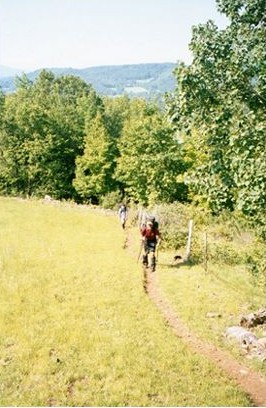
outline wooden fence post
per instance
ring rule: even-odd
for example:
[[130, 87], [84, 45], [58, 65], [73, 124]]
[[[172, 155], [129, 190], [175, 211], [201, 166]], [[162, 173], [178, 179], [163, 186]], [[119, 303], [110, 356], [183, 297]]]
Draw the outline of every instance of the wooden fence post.
[[138, 227], [141, 227], [143, 218], [143, 209], [144, 208], [140, 207], [138, 209]]
[[208, 271], [208, 236], [206, 231], [204, 234], [204, 265], [205, 273], [209, 272]]
[[184, 260], [185, 262], [188, 261], [191, 253], [192, 236], [193, 224], [193, 220], [191, 220], [193, 219], [189, 220], [189, 225], [188, 238], [186, 252]]

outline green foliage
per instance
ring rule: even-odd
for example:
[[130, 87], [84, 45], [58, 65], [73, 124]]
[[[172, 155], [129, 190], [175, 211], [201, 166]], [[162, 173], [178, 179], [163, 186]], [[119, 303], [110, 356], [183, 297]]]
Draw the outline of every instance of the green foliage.
[[118, 205], [121, 201], [122, 197], [121, 196], [121, 192], [117, 190], [118, 191], [113, 191], [109, 193], [108, 192], [105, 196], [101, 197], [100, 204], [104, 209], [109, 209], [116, 210], [118, 209]]
[[113, 170], [112, 161], [112, 147], [108, 133], [104, 125], [101, 114], [97, 114], [96, 118], [91, 122], [87, 130], [87, 134], [85, 140], [85, 145], [84, 152], [82, 156], [77, 157], [76, 162], [76, 177], [73, 184], [76, 190], [81, 197], [87, 200], [99, 200], [99, 198], [112, 190], [113, 185], [112, 176]]
[[176, 250], [180, 256], [185, 255], [187, 245], [189, 220], [193, 219], [192, 247], [191, 252], [190, 263], [195, 264], [203, 264], [205, 262], [206, 240], [207, 233], [207, 245], [208, 263], [215, 266], [215, 268], [226, 265], [231, 266], [240, 266], [249, 271], [254, 279], [255, 286], [266, 286], [265, 253], [266, 248], [265, 242], [255, 236], [255, 229], [250, 227], [250, 223], [246, 219], [241, 212], [222, 211], [219, 216], [211, 214], [210, 210], [190, 204], [177, 203], [157, 205], [147, 209], [150, 213], [154, 214], [159, 222], [162, 239], [162, 247], [168, 250]]
[[193, 28], [193, 36], [190, 46], [193, 53], [193, 61], [190, 67], [180, 64], [175, 71], [178, 82], [174, 100], [169, 101], [169, 114], [176, 126], [184, 135], [184, 149], [191, 157], [191, 140], [197, 132], [197, 150], [204, 154], [196, 154], [196, 161], [188, 172], [186, 179], [189, 184], [191, 192], [206, 202], [213, 211], [217, 213], [226, 208], [240, 210], [254, 221], [266, 228], [264, 213], [266, 202], [266, 173], [265, 165], [266, 145], [265, 141], [266, 119], [266, 57], [265, 40], [266, 36], [265, 17], [265, 0], [218, 0], [219, 11], [225, 12], [230, 19], [228, 27], [220, 32], [211, 20], [206, 24]]
[[118, 97], [113, 99], [107, 98], [103, 98], [104, 106], [104, 122], [110, 136], [118, 142], [117, 139], [121, 136], [123, 129], [125, 120], [129, 119], [130, 111], [130, 101], [128, 97], [124, 96], [125, 97]]
[[199, 229], [204, 229], [206, 225], [211, 222], [212, 218], [209, 210], [195, 206], [191, 204], [186, 204], [178, 202], [173, 202], [175, 203], [155, 205], [148, 210], [157, 217], [156, 218], [159, 222], [161, 235], [162, 233], [162, 244], [165, 248], [174, 249], [184, 248], [186, 246], [188, 233], [188, 225], [190, 220], [193, 219], [194, 225], [196, 227], [196, 231]]
[[185, 167], [180, 151], [179, 144], [175, 138], [171, 127], [157, 108], [140, 100], [131, 103], [130, 119], [126, 121], [120, 142], [119, 147], [120, 156], [118, 160], [118, 164], [116, 174], [117, 179], [123, 183], [126, 192], [134, 201], [146, 204], [150, 204], [158, 202], [170, 202], [179, 199], [181, 200], [185, 198], [186, 192], [183, 184], [178, 182], [177, 176], [184, 171]]
[[43, 71], [33, 84], [24, 76], [18, 80], [18, 89], [16, 93], [7, 97], [4, 112], [4, 125], [0, 140], [0, 146], [2, 153], [0, 160], [0, 190], [6, 194], [15, 194], [40, 195], [49, 194], [56, 198], [71, 198], [76, 195], [72, 185], [75, 168], [75, 157], [82, 151], [84, 140], [85, 126], [95, 115], [100, 106], [100, 102], [94, 91], [80, 79], [70, 76], [56, 79], [52, 73]]
[[56, 198], [63, 198], [90, 201], [97, 203], [101, 201], [103, 197], [112, 192], [120, 191], [123, 196], [126, 191], [127, 197], [136, 202], [151, 203], [186, 199], [187, 189], [180, 177], [186, 168], [181, 152], [180, 145], [175, 137], [172, 127], [158, 107], [141, 100], [131, 100], [125, 97], [101, 100], [91, 88], [79, 78], [71, 76], [57, 77], [51, 72], [42, 71], [33, 83], [26, 75], [17, 79], [17, 92], [7, 97], [3, 111], [3, 129], [1, 133], [0, 146], [3, 153], [0, 159], [0, 190], [5, 194], [17, 194], [42, 196], [48, 194]]
[[[0, 87], [0, 141], [1, 139], [1, 135], [3, 131], [3, 119], [4, 111], [5, 97]], [[3, 153], [1, 148], [1, 144], [0, 147], [0, 157]]]
[[254, 284], [259, 285], [257, 284], [261, 285], [265, 290], [266, 288], [266, 265], [265, 250], [265, 246], [261, 244], [258, 242], [255, 248], [251, 252], [246, 254], [246, 262], [248, 269], [250, 272], [254, 280]]
[[173, 203], [171, 204], [163, 204], [154, 206], [151, 210], [152, 213], [156, 215], [156, 218], [159, 222], [160, 231], [163, 239], [162, 242], [163, 247], [166, 248], [177, 249], [186, 245], [187, 236], [188, 228], [188, 223], [191, 216], [191, 207], [180, 203]]
[[2, 118], [4, 107], [5, 97], [0, 87], [0, 119], [2, 122]]

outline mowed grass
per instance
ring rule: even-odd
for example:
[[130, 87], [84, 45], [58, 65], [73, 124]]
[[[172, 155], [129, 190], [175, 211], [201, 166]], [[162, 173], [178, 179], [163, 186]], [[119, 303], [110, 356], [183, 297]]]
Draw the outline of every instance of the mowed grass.
[[54, 206], [35, 201], [28, 201], [0, 198], [0, 276], [1, 304], [0, 327], [0, 406], [239, 406], [251, 406], [250, 400], [217, 368], [204, 358], [192, 352], [165, 324], [160, 314], [143, 291], [141, 269], [128, 250], [122, 248], [126, 237], [116, 217], [102, 214], [82, 207], [65, 205]]
[[[201, 339], [205, 340], [231, 352], [233, 356], [243, 363], [250, 366], [266, 375], [266, 370], [265, 363], [258, 359], [251, 360], [246, 358], [245, 352], [236, 341], [232, 340], [229, 341], [225, 335], [227, 328], [233, 326], [239, 326], [242, 315], [243, 316], [256, 311], [265, 306], [265, 292], [264, 288], [256, 285], [254, 280], [244, 266], [215, 265], [210, 263], [206, 273], [202, 265], [187, 266], [181, 265], [180, 267], [172, 262], [174, 253], [166, 252], [160, 255], [160, 263], [157, 273], [159, 285], [161, 290], [164, 295], [170, 302], [180, 319], [188, 325], [192, 331], [199, 335]], [[259, 326], [253, 331], [259, 337], [263, 337], [263, 330]], [[207, 317], [211, 313], [214, 317]]]

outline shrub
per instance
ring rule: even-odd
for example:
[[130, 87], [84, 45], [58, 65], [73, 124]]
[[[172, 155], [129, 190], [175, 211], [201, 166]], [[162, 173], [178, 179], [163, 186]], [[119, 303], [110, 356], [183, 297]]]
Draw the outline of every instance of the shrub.
[[205, 245], [204, 235], [207, 231], [208, 237], [208, 259], [210, 263], [233, 265], [242, 265], [246, 266], [254, 278], [255, 285], [266, 285], [266, 273], [265, 244], [262, 239], [256, 238], [256, 230], [251, 228], [250, 224], [243, 215], [236, 212], [224, 211], [218, 216], [212, 215], [208, 210], [188, 204], [173, 203], [171, 204], [162, 204], [146, 210], [147, 213], [154, 215], [159, 222], [159, 226], [162, 237], [162, 247], [177, 250], [185, 250], [187, 243], [189, 219], [194, 219], [193, 228], [192, 243], [190, 261], [193, 263], [200, 263], [204, 262]]
[[108, 193], [100, 199], [100, 205], [105, 209], [113, 209], [117, 210], [118, 208], [118, 206], [121, 201], [121, 193], [118, 191], [115, 191]]
[[160, 229], [163, 239], [163, 243], [164, 247], [173, 249], [177, 249], [185, 246], [187, 241], [188, 231], [188, 224], [190, 219], [193, 219], [195, 225], [197, 229], [207, 221], [210, 216], [206, 210], [197, 208], [187, 204], [187, 205], [178, 202], [170, 204], [164, 204], [156, 206], [152, 211], [156, 216], [158, 220], [160, 225]]
[[266, 267], [265, 250], [265, 246], [260, 245], [256, 245], [258, 246], [250, 253], [246, 255], [246, 263], [247, 267], [253, 278], [255, 283], [265, 287], [266, 289]]

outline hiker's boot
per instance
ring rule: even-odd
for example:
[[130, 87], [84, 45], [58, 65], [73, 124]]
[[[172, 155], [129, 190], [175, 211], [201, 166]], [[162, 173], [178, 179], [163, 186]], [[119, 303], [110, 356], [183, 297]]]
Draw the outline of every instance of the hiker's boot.
[[148, 256], [147, 255], [143, 255], [142, 263], [144, 267], [147, 267], [148, 265]]
[[156, 267], [156, 260], [154, 254], [151, 259], [151, 263], [150, 268], [151, 272], [154, 272]]

